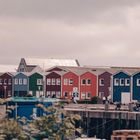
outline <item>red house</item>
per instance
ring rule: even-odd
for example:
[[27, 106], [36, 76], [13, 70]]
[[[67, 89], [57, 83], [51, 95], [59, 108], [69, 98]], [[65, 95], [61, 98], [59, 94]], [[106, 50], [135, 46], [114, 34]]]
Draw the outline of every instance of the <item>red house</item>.
[[80, 76], [80, 99], [83, 100], [88, 99], [89, 101], [92, 97], [97, 96], [97, 75], [91, 71], [88, 71], [86, 72], [81, 75]]
[[[78, 99], [79, 97], [79, 76], [75, 73], [70, 71], [66, 73], [62, 76], [62, 98], [67, 99], [71, 99], [73, 95], [77, 97]], [[77, 95], [74, 95], [75, 94]]]
[[10, 73], [2, 73], [4, 74], [0, 75], [0, 98], [7, 98], [12, 97], [12, 79], [13, 75]]

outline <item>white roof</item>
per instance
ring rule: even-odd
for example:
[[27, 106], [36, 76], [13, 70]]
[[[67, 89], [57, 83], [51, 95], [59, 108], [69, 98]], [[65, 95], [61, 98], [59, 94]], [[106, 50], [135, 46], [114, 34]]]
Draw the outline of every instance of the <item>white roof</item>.
[[1, 65], [0, 63], [0, 71], [1, 73], [8, 72], [16, 72], [18, 67], [17, 65]]
[[54, 66], [73, 66], [77, 67], [78, 65], [76, 61], [77, 60], [71, 59], [44, 59], [30, 58], [25, 58], [25, 61], [27, 65], [35, 65], [36, 66], [37, 65], [41, 67], [42, 68], [47, 69]]

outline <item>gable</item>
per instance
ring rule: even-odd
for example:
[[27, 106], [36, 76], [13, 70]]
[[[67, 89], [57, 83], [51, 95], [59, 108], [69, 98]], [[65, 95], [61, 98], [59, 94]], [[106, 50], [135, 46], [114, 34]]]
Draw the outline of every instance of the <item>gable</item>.
[[127, 74], [123, 72], [120, 72], [112, 76], [115, 78], [130, 78], [130, 75]]

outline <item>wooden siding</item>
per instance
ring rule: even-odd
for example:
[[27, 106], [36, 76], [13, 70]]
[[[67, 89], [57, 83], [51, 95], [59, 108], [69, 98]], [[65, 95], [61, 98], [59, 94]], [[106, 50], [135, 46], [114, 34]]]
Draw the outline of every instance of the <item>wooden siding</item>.
[[[0, 98], [8, 98], [12, 96], [12, 77], [10, 74], [6, 73], [5, 73], [1, 75], [0, 78], [1, 82], [0, 83]], [[11, 82], [11, 83], [9, 83], [9, 79]]]

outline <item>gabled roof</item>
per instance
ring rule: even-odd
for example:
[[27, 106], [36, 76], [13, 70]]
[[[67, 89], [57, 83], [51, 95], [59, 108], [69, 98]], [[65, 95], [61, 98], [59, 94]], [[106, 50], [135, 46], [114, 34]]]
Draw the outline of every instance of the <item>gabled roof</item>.
[[28, 77], [30, 74], [29, 72], [16, 72], [14, 75], [14, 77], [20, 74], [22, 74]]
[[29, 72], [33, 71], [37, 66], [28, 66], [27, 64], [26, 69], [26, 71]]
[[131, 75], [133, 76], [138, 74], [139, 72], [140, 74], [140, 70], [139, 70], [135, 72]]
[[35, 71], [33, 71], [29, 73], [28, 76], [31, 76], [36, 73], [42, 75], [43, 77], [43, 74], [42, 73], [38, 71], [39, 72]]
[[52, 71], [50, 72], [46, 72], [45, 75], [46, 76], [52, 73], [55, 73], [62, 76], [63, 75], [68, 72], [62, 71]]
[[120, 70], [113, 74], [113, 76], [114, 76], [122, 72], [123, 73], [127, 74], [127, 75], [131, 76], [131, 73], [130, 73], [125, 70], [126, 71], [122, 70]]
[[4, 76], [2, 75], [6, 74], [10, 76], [13, 77], [14, 75], [13, 74], [15, 73], [5, 72], [4, 73], [0, 73], [0, 76]]
[[73, 66], [78, 67], [79, 66], [79, 62], [77, 60], [73, 59], [44, 59], [30, 58], [24, 58], [26, 63], [26, 65], [33, 66], [37, 66], [37, 65], [44, 69], [47, 69], [54, 66]]

